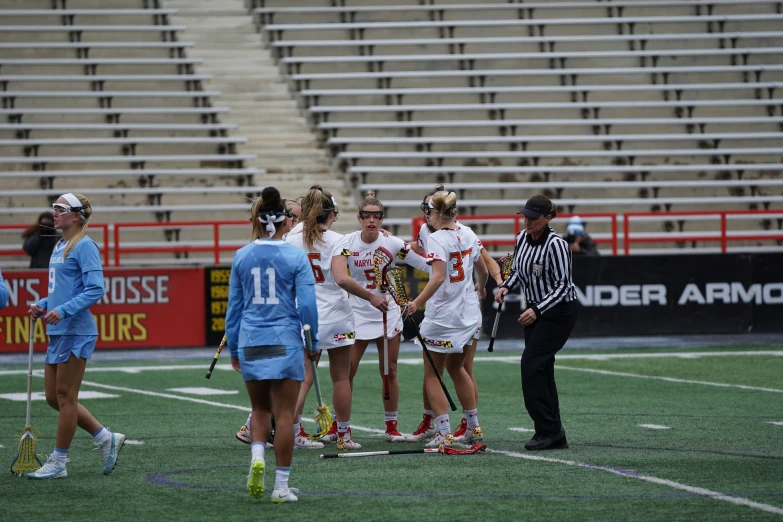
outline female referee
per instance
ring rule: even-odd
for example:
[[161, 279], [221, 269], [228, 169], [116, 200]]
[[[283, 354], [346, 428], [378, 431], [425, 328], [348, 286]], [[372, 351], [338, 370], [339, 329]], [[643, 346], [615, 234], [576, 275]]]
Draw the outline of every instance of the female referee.
[[55, 228], [63, 231], [63, 237], [55, 246], [50, 259], [49, 270], [48, 296], [31, 307], [28, 313], [35, 319], [43, 317], [47, 324], [47, 333], [50, 339], [45, 360], [45, 395], [48, 405], [59, 412], [55, 449], [42, 468], [25, 476], [35, 479], [63, 478], [67, 476], [66, 464], [70, 446], [77, 426], [92, 434], [95, 443], [102, 451], [104, 462], [103, 474], [108, 475], [114, 467], [125, 439], [123, 434], [111, 432], [100, 424], [84, 406], [77, 402], [79, 391], [86, 365], [95, 348], [98, 333], [90, 308], [104, 296], [104, 281], [98, 245], [86, 235], [92, 212], [91, 204], [84, 195], [65, 193], [53, 204]]
[[229, 285], [229, 298], [226, 319], [226, 337], [233, 367], [242, 373], [252, 406], [251, 447], [252, 455], [247, 487], [250, 497], [260, 498], [264, 493], [265, 443], [271, 429], [271, 414], [276, 418], [275, 450], [277, 465], [275, 486], [271, 499], [273, 503], [295, 502], [299, 499], [288, 485], [294, 442], [294, 413], [300, 386], [305, 374], [305, 363], [302, 346], [301, 325], [310, 325], [315, 351], [307, 355], [314, 358], [318, 345], [318, 319], [313, 272], [304, 252], [282, 241], [282, 236], [291, 229], [291, 219], [277, 188], [266, 187], [251, 209], [254, 227], [263, 227], [269, 237], [257, 239], [237, 251], [233, 262]]
[[565, 431], [561, 423], [558, 397], [554, 376], [555, 355], [565, 344], [576, 322], [576, 296], [572, 276], [572, 257], [568, 244], [549, 227], [550, 220], [556, 217], [557, 210], [550, 200], [542, 195], [536, 195], [528, 200], [520, 213], [525, 215], [525, 228], [517, 239], [511, 276], [497, 292], [496, 301], [501, 303], [508, 292], [522, 285], [526, 304], [526, 308], [517, 321], [524, 326], [525, 346], [521, 361], [522, 389], [526, 408], [535, 425], [535, 436], [524, 446], [529, 450], [564, 449], [568, 447]]

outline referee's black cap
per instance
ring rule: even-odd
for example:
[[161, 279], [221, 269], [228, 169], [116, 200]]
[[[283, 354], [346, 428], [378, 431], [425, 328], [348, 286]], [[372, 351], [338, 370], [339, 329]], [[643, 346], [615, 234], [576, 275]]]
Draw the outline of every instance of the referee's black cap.
[[552, 209], [552, 204], [549, 199], [541, 195], [538, 195], [528, 199], [523, 209], [516, 214], [522, 214], [531, 218], [536, 218], [542, 215], [548, 215], [553, 212]]

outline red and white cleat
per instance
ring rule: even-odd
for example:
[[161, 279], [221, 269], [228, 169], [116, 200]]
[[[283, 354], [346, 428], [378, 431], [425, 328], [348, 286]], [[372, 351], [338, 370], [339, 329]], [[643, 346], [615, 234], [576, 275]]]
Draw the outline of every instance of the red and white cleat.
[[415, 431], [411, 435], [411, 439], [414, 441], [423, 441], [431, 438], [436, 434], [437, 430], [434, 424], [434, 418], [431, 416], [425, 415], [422, 421]]

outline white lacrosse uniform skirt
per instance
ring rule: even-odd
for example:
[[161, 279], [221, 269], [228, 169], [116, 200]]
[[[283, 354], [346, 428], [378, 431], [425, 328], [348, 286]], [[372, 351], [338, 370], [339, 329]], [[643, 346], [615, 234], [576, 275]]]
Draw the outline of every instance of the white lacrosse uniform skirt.
[[[358, 315], [355, 311], [356, 333], [356, 339], [363, 340], [372, 340], [382, 338], [384, 333], [383, 326], [382, 313], [371, 307], [368, 302], [367, 306], [372, 310], [363, 311], [364, 313]], [[398, 306], [391, 302], [387, 314], [387, 338], [392, 339], [402, 332], [403, 328], [403, 320]], [[319, 334], [319, 338], [323, 339]]]
[[[436, 324], [425, 318], [420, 325], [419, 330], [428, 350], [433, 352], [450, 354], [453, 353], [463, 353], [463, 347], [471, 344], [473, 337], [480, 329], [481, 322], [479, 322], [468, 327], [447, 327]], [[420, 346], [418, 339], [414, 342]]]
[[337, 322], [326, 324], [319, 323], [319, 347], [322, 351], [340, 347], [353, 345], [356, 338], [356, 330], [354, 326], [354, 320], [352, 315], [351, 315]]

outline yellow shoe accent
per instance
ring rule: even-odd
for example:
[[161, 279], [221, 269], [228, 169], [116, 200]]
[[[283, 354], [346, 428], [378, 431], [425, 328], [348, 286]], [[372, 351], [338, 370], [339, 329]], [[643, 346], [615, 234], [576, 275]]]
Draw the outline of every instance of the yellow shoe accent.
[[262, 497], [264, 492], [264, 486], [263, 482], [265, 463], [263, 460], [254, 460], [251, 465], [247, 483], [247, 490], [251, 497], [257, 499]]

